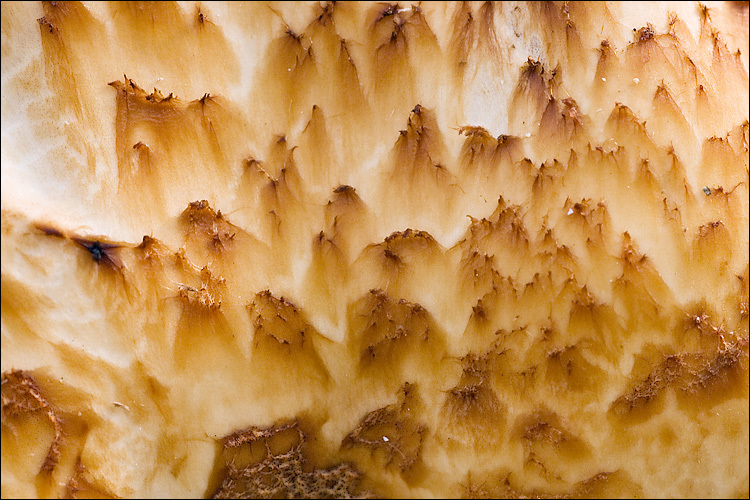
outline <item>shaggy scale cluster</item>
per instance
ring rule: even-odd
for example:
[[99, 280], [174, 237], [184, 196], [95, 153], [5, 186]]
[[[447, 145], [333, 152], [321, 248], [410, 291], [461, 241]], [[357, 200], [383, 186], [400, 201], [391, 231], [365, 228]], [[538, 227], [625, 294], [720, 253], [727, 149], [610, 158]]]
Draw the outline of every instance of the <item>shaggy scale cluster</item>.
[[747, 3], [630, 5], [598, 2], [330, 3], [2, 3], [2, 496], [421, 497], [747, 496], [748, 492], [748, 14]]

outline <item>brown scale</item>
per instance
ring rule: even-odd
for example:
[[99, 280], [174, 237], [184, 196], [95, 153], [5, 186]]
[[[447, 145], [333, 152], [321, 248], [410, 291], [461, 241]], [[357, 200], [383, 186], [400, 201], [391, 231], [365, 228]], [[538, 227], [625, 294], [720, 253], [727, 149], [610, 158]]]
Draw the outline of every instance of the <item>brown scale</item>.
[[392, 298], [382, 290], [373, 289], [348, 306], [348, 357], [355, 362], [353, 369], [367, 382], [395, 390], [401, 380], [408, 378], [419, 384], [431, 386], [444, 368], [444, 355], [446, 347], [446, 334], [427, 309], [417, 303], [402, 299]]
[[[382, 203], [380, 210], [390, 215], [384, 222], [390, 231], [394, 227], [419, 227], [433, 231], [442, 227], [436, 225], [435, 220], [453, 220], [458, 218], [456, 213], [450, 209], [458, 202], [461, 191], [457, 184], [456, 176], [446, 165], [448, 154], [442, 133], [439, 128], [433, 111], [417, 104], [412, 110], [407, 121], [407, 128], [400, 131], [397, 139], [381, 167], [383, 171], [376, 196]], [[403, 207], [396, 211], [392, 210], [393, 206]]]
[[631, 239], [627, 231], [623, 238], [622, 251], [619, 260], [622, 265], [622, 274], [613, 281], [613, 305], [628, 331], [653, 330], [664, 332], [668, 331], [676, 312], [676, 302], [673, 293], [664, 282], [651, 260], [637, 249]]
[[206, 266], [201, 269], [196, 268], [184, 255], [183, 251], [178, 251], [176, 257], [177, 262], [175, 268], [167, 268], [168, 276], [173, 272], [183, 281], [176, 282], [176, 291], [169, 302], [177, 303], [175, 330], [167, 330], [167, 338], [174, 341], [171, 347], [174, 365], [178, 373], [207, 373], [220, 367], [233, 366], [243, 366], [247, 361], [247, 349], [243, 347], [247, 341], [245, 336], [239, 336], [235, 333], [240, 327], [233, 318], [235, 314], [232, 307], [235, 297], [227, 288], [226, 280]]
[[498, 186], [513, 186], [513, 189], [500, 189], [502, 193], [511, 196], [513, 200], [519, 202], [527, 198], [525, 187], [529, 182], [527, 173], [516, 165], [523, 160], [523, 144], [520, 138], [506, 135], [492, 137], [487, 130], [482, 127], [472, 126], [463, 126], [458, 128], [458, 133], [465, 136], [458, 159], [459, 165], [457, 172], [463, 190], [470, 194], [477, 199], [490, 200], [498, 196]]
[[606, 204], [602, 201], [596, 202], [588, 198], [584, 198], [579, 201], [575, 202], [568, 198], [564, 204], [563, 209], [567, 216], [563, 225], [571, 224], [577, 235], [593, 240], [605, 250], [607, 245], [612, 237], [611, 218]]
[[567, 98], [560, 100], [551, 96], [541, 116], [538, 132], [534, 137], [536, 144], [535, 151], [546, 151], [546, 155], [538, 158], [546, 162], [565, 157], [569, 155], [571, 150], [582, 150], [593, 140], [588, 131], [593, 127], [590, 118], [583, 114], [573, 98]]
[[690, 220], [698, 208], [692, 186], [688, 181], [685, 166], [672, 147], [667, 150], [668, 157], [667, 162], [669, 166], [660, 177], [662, 189], [670, 205], [674, 206], [676, 214], [680, 220], [680, 225], [682, 225], [682, 219], [686, 218]]
[[[117, 111], [115, 121], [115, 147], [118, 164], [118, 188], [123, 196], [137, 192], [143, 203], [153, 208], [144, 222], [152, 225], [165, 221], [166, 211], [171, 211], [170, 200], [184, 199], [185, 192], [175, 192], [176, 186], [185, 180], [202, 187], [203, 192], [211, 193], [215, 187], [228, 179], [233, 173], [232, 163], [228, 159], [239, 153], [240, 147], [236, 138], [247, 134], [247, 125], [228, 101], [205, 93], [202, 98], [186, 102], [170, 94], [166, 96], [156, 88], [151, 94], [143, 90], [131, 78], [109, 83], [116, 91]], [[145, 212], [132, 214], [144, 218]]]
[[521, 69], [518, 82], [509, 103], [509, 109], [508, 126], [511, 134], [520, 136], [528, 132], [536, 131], [536, 124], [539, 123], [552, 94], [552, 89], [558, 85], [557, 70], [550, 71], [540, 62], [529, 58]]
[[[540, 410], [525, 414], [519, 415], [513, 429], [513, 437], [521, 441], [524, 449], [525, 458], [527, 462], [535, 461], [542, 464], [547, 473], [552, 472], [552, 476], [575, 477], [575, 473], [571, 474], [571, 464], [576, 463], [578, 467], [585, 468], [592, 455], [590, 446], [582, 439], [569, 430], [565, 419], [542, 405]], [[554, 472], [550, 471], [550, 467], [554, 469]]]
[[403, 109], [404, 103], [413, 102], [415, 97], [415, 70], [410, 59], [411, 45], [417, 41], [412, 39], [423, 28], [418, 25], [412, 25], [411, 18], [415, 15], [411, 12], [402, 12], [399, 4], [374, 4], [367, 14], [365, 23], [368, 28], [368, 53], [372, 54], [370, 64], [370, 70], [372, 85], [372, 94], [377, 101], [376, 107], [383, 109]]
[[433, 111], [425, 108], [418, 103], [412, 110], [407, 121], [407, 128], [401, 131], [393, 149], [396, 163], [404, 166], [395, 165], [393, 175], [405, 176], [406, 180], [413, 182], [418, 182], [419, 171], [430, 167], [439, 162], [444, 154], [445, 145]]
[[515, 282], [510, 278], [501, 276], [488, 292], [482, 296], [472, 306], [468, 322], [462, 338], [473, 348], [483, 348], [494, 339], [499, 329], [510, 329], [514, 324], [514, 320], [518, 318], [519, 307], [518, 292]]
[[748, 339], [746, 335], [732, 338], [728, 332], [726, 341], [721, 333], [721, 342], [715, 350], [689, 356], [690, 368], [688, 373], [678, 386], [678, 400], [684, 406], [701, 411], [705, 411], [706, 404], [709, 408], [730, 399], [739, 398], [748, 392]]
[[263, 338], [269, 338], [280, 344], [289, 346], [290, 349], [300, 349], [306, 344], [305, 332], [306, 326], [300, 317], [300, 313], [295, 305], [283, 297], [275, 297], [268, 289], [258, 293], [248, 308], [257, 332], [263, 332], [254, 340], [257, 347]]
[[622, 72], [620, 58], [614, 41], [607, 39], [602, 39], [599, 44], [597, 64], [593, 82], [591, 95], [593, 103], [598, 107], [604, 108], [609, 107], [615, 99], [614, 94], [619, 82], [618, 81]]
[[493, 350], [485, 356], [480, 357], [470, 353], [460, 359], [463, 369], [462, 375], [455, 386], [447, 390], [440, 417], [443, 432], [438, 438], [448, 444], [453, 442], [465, 446], [473, 447], [474, 450], [495, 453], [502, 444], [507, 417], [507, 407], [492, 387], [490, 378], [496, 354]]
[[476, 126], [463, 126], [458, 129], [458, 134], [466, 136], [459, 157], [462, 171], [468, 171], [473, 172], [478, 168], [480, 172], [492, 169], [495, 165], [494, 154], [499, 145], [497, 139], [491, 136], [489, 132], [482, 127]]
[[238, 195], [246, 205], [238, 216], [243, 218], [244, 224], [268, 246], [269, 258], [275, 261], [277, 272], [288, 272], [291, 268], [291, 259], [308, 247], [311, 238], [318, 232], [313, 230], [308, 194], [298, 168], [295, 156], [296, 147], [289, 148], [286, 137], [281, 136], [276, 138], [271, 146], [268, 160], [260, 161], [254, 158], [248, 158], [244, 163], [245, 168], [238, 190]]
[[317, 80], [320, 69], [317, 64], [316, 49], [306, 33], [297, 33], [282, 21], [283, 25], [277, 34], [269, 34], [269, 37], [275, 36], [269, 45], [259, 67], [260, 80], [253, 93], [253, 100], [259, 104], [258, 111], [263, 116], [269, 115], [266, 119], [268, 123], [267, 128], [275, 133], [293, 128], [300, 114], [309, 111], [315, 102], [314, 84]]
[[463, 80], [463, 75], [467, 64], [469, 56], [474, 45], [474, 40], [476, 36], [476, 24], [472, 10], [472, 5], [468, 2], [455, 3], [455, 9], [451, 21], [452, 30], [449, 48], [449, 52], [455, 76], [458, 80]]
[[749, 318], [748, 306], [749, 288], [748, 283], [750, 280], [750, 265], [746, 264], [744, 271], [740, 274], [736, 275], [737, 279], [737, 283], [739, 291], [736, 305], [735, 305], [739, 321], [739, 324], [737, 329], [739, 333], [748, 334], [748, 316]]
[[374, 85], [376, 93], [385, 97], [394, 94], [410, 97], [414, 94], [413, 83], [413, 77], [409, 63], [407, 49], [408, 38], [404, 26], [407, 21], [399, 11], [400, 7], [397, 3], [374, 5], [368, 14], [367, 24], [370, 28], [369, 41], [371, 50], [369, 52], [373, 54], [372, 69]]
[[[109, 5], [109, 17], [118, 19], [113, 35], [131, 53], [138, 54], [146, 66], [160, 62], [165, 81], [179, 81], [178, 75], [188, 74], [187, 66], [193, 68], [201, 75], [212, 75], [213, 81], [236, 82], [239, 75], [237, 61], [220, 26], [215, 25], [200, 5], [193, 10], [182, 9], [177, 2], [140, 2], [116, 3]], [[174, 53], [183, 53], [184, 57], [177, 59], [169, 57]]]
[[717, 284], [715, 289], [720, 289], [720, 281], [726, 278], [727, 268], [733, 257], [731, 249], [726, 243], [732, 240], [730, 231], [722, 220], [713, 220], [698, 227], [692, 243], [690, 259], [691, 263], [690, 269], [705, 283]]
[[519, 292], [519, 302], [523, 304], [535, 304], [537, 308], [541, 309], [540, 314], [544, 317], [549, 317], [549, 297], [554, 296], [554, 291], [559, 287], [553, 278], [553, 272], [550, 270], [546, 272], [537, 272], [533, 275], [531, 280], [524, 284]]
[[317, 104], [312, 107], [310, 119], [302, 132], [299, 142], [300, 146], [298, 157], [300, 176], [307, 185], [314, 186], [321, 195], [324, 189], [327, 191], [331, 185], [335, 185], [341, 182], [344, 174], [339, 165], [339, 157], [335, 154], [330, 128], [327, 124], [328, 118], [321, 108]]
[[[330, 2], [316, 6], [316, 16], [304, 30], [315, 50], [314, 55], [317, 72], [315, 80], [306, 82], [310, 92], [311, 105], [318, 107], [319, 116], [315, 116], [315, 110], [311, 119], [313, 130], [305, 132], [309, 145], [300, 144], [303, 153], [300, 161], [319, 162], [327, 172], [327, 176], [310, 181], [326, 184], [317, 187], [325, 189], [336, 183], [348, 181], [344, 166], [335, 162], [342, 160], [356, 164], [363, 160], [362, 155], [370, 151], [370, 142], [378, 135], [371, 133], [372, 117], [370, 105], [364, 94], [357, 64], [349, 50], [349, 42], [343, 38], [336, 23], [351, 17], [356, 9], [353, 5]], [[326, 165], [326, 158], [319, 159], [319, 146], [332, 141], [342, 145], [341, 150], [346, 152], [341, 158], [333, 157], [334, 163]], [[325, 135], [322, 130], [321, 109], [325, 111]], [[314, 136], [320, 136], [321, 144], [316, 144]], [[361, 133], [351, 134], [346, 132], [357, 129]], [[277, 106], [285, 105], [283, 100]]]
[[571, 498], [599, 498], [607, 495], [607, 491], [626, 491], [628, 496], [639, 497], [643, 495], [643, 488], [626, 472], [622, 470], [617, 470], [612, 472], [600, 472], [582, 480], [572, 483], [556, 480], [554, 485], [549, 485], [543, 488], [525, 488], [516, 484], [520, 480], [511, 480], [514, 475], [507, 471], [499, 471], [492, 474], [479, 476], [484, 477], [481, 481], [477, 480], [477, 474], [469, 475], [468, 483], [462, 483], [465, 498], [511, 498], [515, 499], [538, 498], [556, 498], [560, 499]]
[[[586, 348], [586, 360], [593, 360], [594, 367], [603, 367], [605, 371], [615, 371], [627, 351], [622, 339], [627, 337], [629, 333], [612, 304], [595, 301], [591, 303], [582, 303], [577, 300], [571, 310], [568, 327], [571, 332], [571, 338], [578, 338], [581, 346]], [[594, 369], [594, 377], [600, 372]]]
[[[530, 4], [529, 9], [531, 27], [528, 27], [543, 36], [541, 42], [549, 56], [550, 64], [558, 66], [568, 67], [574, 70], [575, 64], [567, 61], [580, 60], [582, 51], [580, 37], [574, 23], [570, 17], [570, 5], [566, 2], [561, 4], [548, 3]], [[579, 77], [573, 76], [572, 81], [580, 81]]]
[[61, 455], [60, 448], [64, 442], [65, 434], [63, 428], [62, 416], [59, 411], [43, 394], [39, 386], [30, 373], [17, 370], [2, 374], [2, 404], [3, 426], [7, 426], [12, 429], [12, 421], [25, 414], [32, 414], [38, 411], [44, 413], [54, 429], [54, 438], [39, 472], [51, 473], [58, 463]]
[[[49, 498], [67, 493], [68, 497], [77, 498], [91, 494], [99, 498], [113, 498], [105, 488], [92, 485], [81, 473], [83, 466], [80, 455], [88, 434], [89, 426], [80, 411], [75, 412], [60, 405], [66, 402], [81, 402], [76, 396], [71, 399], [60, 392], [57, 380], [51, 381], [38, 373], [16, 370], [2, 373], [2, 415], [3, 445], [14, 447], [13, 443], [24, 440], [30, 454], [45, 457], [34, 479], [37, 497]], [[48, 397], [51, 392], [57, 396], [54, 401]], [[42, 428], [52, 427], [48, 435]], [[4, 449], [3, 462], [8, 459]], [[66, 489], [60, 489], [67, 484]]]
[[[431, 432], [419, 417], [423, 406], [417, 386], [406, 382], [400, 389], [398, 402], [371, 411], [362, 418], [355, 429], [348, 433], [341, 443], [341, 449], [346, 451], [353, 450], [353, 456], [358, 457], [360, 461], [384, 461], [386, 467], [396, 469], [408, 483], [413, 485], [423, 479], [425, 471], [421, 456], [424, 442]], [[361, 449], [369, 451], [369, 457], [357, 451]]]
[[617, 143], [621, 148], [626, 164], [622, 166], [625, 170], [622, 172], [634, 176], [633, 166], [640, 165], [642, 158], [661, 158], [664, 154], [654, 143], [646, 127], [645, 122], [640, 121], [633, 111], [627, 106], [617, 102], [609, 116], [605, 125], [605, 132], [615, 139]]
[[341, 463], [318, 465], [314, 453], [315, 429], [306, 429], [308, 425], [303, 418], [282, 422], [266, 428], [252, 426], [229, 434], [220, 440], [221, 451], [217, 456], [206, 494], [211, 498], [370, 498], [373, 494], [363, 489], [360, 484], [363, 475], [353, 464]]
[[747, 182], [747, 152], [742, 150], [736, 151], [732, 146], [728, 137], [711, 136], [705, 140], [702, 147], [701, 165], [699, 179], [700, 184], [710, 186], [720, 184], [726, 186], [729, 190], [733, 186]]
[[502, 281], [502, 277], [495, 267], [495, 257], [472, 247], [467, 246], [464, 250], [459, 265], [458, 277], [461, 292], [455, 300], [457, 311], [470, 311], [480, 299], [488, 293]]
[[[308, 323], [302, 311], [286, 298], [274, 296], [268, 289], [256, 294], [254, 300], [246, 307], [254, 328], [253, 345], [253, 362], [261, 371], [265, 370], [274, 377], [280, 380], [286, 380], [292, 376], [306, 379], [317, 384], [327, 384], [331, 378], [326, 366], [319, 354], [315, 344], [324, 340], [312, 325]], [[284, 371], [279, 369], [287, 366]]]
[[525, 212], [521, 205], [509, 204], [500, 196], [496, 208], [489, 218], [480, 220], [472, 219], [472, 223], [467, 232], [469, 234], [459, 244], [477, 248], [495, 256], [501, 262], [506, 261], [500, 256], [506, 253], [503, 249], [514, 253], [523, 255], [527, 253], [529, 248], [529, 236], [523, 219]]
[[445, 261], [445, 252], [441, 245], [427, 232], [409, 229], [393, 232], [380, 243], [372, 243], [365, 248], [353, 265], [364, 273], [361, 278], [355, 278], [354, 282], [360, 282], [358, 286], [383, 289], [386, 293], [421, 301], [425, 294], [424, 287], [425, 282], [439, 280]]
[[454, 94], [456, 109], [464, 109], [464, 87], [469, 80], [466, 70], [470, 63], [469, 59], [476, 54], [485, 54], [481, 49], [477, 50], [475, 43], [479, 40], [480, 21], [475, 18], [472, 2], [456, 2], [449, 23], [450, 29], [448, 43], [443, 56], [447, 60], [446, 67], [455, 89], [460, 89]]
[[178, 296], [189, 309], [195, 311], [215, 311], [220, 310], [226, 281], [222, 278], [218, 276], [214, 276], [208, 267], [201, 268], [200, 277], [201, 285], [198, 287], [182, 284], [178, 285]]
[[372, 239], [374, 229], [372, 213], [353, 187], [346, 185], [340, 185], [333, 190], [332, 198], [326, 203], [324, 210], [324, 216], [326, 232], [344, 254], [349, 262], [353, 261], [359, 253]]
[[591, 393], [599, 394], [602, 388], [607, 382], [607, 376], [603, 369], [589, 362], [583, 351], [588, 350], [595, 351], [596, 346], [591, 350], [591, 343], [584, 339], [579, 344], [567, 346], [550, 351], [545, 362], [544, 380], [548, 393], [563, 400], [575, 401], [584, 396], [587, 401]]
[[[309, 311], [314, 311], [314, 315], [322, 315], [334, 325], [340, 325], [344, 318], [344, 299], [342, 291], [347, 289], [350, 277], [349, 259], [337, 241], [343, 241], [347, 243], [342, 236], [338, 235], [335, 228], [331, 231], [333, 236], [322, 231], [313, 238], [311, 262], [307, 270], [305, 281], [301, 297]], [[315, 316], [311, 316], [311, 320], [315, 320]]]
[[[136, 286], [145, 297], [177, 298], [184, 308], [189, 311], [193, 306], [197, 306], [197, 310], [201, 309], [199, 297], [204, 296], [203, 303], [207, 306], [212, 302], [217, 309], [220, 302], [215, 300], [207, 300], [207, 295], [214, 296], [208, 292], [207, 286], [213, 280], [207, 267], [202, 271], [189, 260], [182, 248], [177, 253], [160, 240], [148, 235], [144, 235], [141, 244], [133, 248], [133, 252], [128, 255], [128, 264], [138, 271], [131, 273], [131, 279], [136, 282]], [[155, 307], [161, 310], [165, 303], [161, 301], [150, 301], [143, 307]], [[223, 293], [224, 283], [219, 280], [222, 289], [214, 291], [219, 294]]]
[[[694, 132], [683, 111], [675, 100], [668, 86], [662, 82], [657, 87], [652, 100], [653, 113], [649, 123], [649, 129], [656, 143], [664, 147], [674, 146], [684, 156], [697, 154], [694, 147], [698, 139]], [[680, 141], [673, 141], [675, 137], [680, 137]]]
[[216, 211], [210, 207], [208, 201], [204, 200], [190, 202], [181, 216], [183, 222], [187, 227], [188, 235], [200, 238], [203, 235], [207, 236], [206, 244], [213, 250], [221, 251], [227, 249], [239, 230], [227, 221], [220, 211]]
[[[360, 367], [365, 368], [383, 363], [393, 365], [409, 351], [420, 352], [428, 345], [435, 345], [431, 338], [437, 332], [433, 321], [428, 312], [420, 305], [401, 299], [394, 301], [381, 290], [373, 289], [358, 301], [356, 315], [361, 319], [352, 325], [353, 330], [359, 332], [357, 341]], [[403, 343], [412, 344], [413, 348], [404, 348]]]
[[679, 404], [691, 411], [705, 411], [706, 405], [710, 407], [728, 399], [739, 397], [743, 390], [747, 392], [748, 350], [747, 337], [739, 337], [735, 340], [724, 341], [712, 352], [685, 352], [677, 354], [658, 353], [656, 362], [652, 365], [646, 376], [642, 378], [611, 404], [610, 413], [619, 417], [632, 424], [643, 421], [658, 412], [664, 399], [659, 396], [670, 386], [676, 390]]
[[541, 164], [537, 172], [534, 180], [532, 189], [533, 199], [541, 201], [548, 199], [555, 199], [549, 194], [559, 192], [561, 187], [561, 181], [567, 169], [566, 166], [556, 159], [554, 160]]

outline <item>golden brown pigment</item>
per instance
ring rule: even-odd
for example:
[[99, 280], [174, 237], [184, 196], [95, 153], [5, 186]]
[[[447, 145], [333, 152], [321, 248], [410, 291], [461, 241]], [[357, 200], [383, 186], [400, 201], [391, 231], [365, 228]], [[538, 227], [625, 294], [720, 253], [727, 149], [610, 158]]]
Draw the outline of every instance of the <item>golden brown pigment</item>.
[[198, 2], [2, 2], [2, 497], [748, 497], [748, 2], [681, 3], [548, 2], [376, 3]]

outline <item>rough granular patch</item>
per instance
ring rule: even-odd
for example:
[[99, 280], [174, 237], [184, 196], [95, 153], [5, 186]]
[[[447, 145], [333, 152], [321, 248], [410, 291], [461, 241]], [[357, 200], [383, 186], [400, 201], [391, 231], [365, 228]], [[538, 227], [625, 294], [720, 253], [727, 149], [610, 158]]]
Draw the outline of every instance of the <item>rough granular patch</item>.
[[[239, 451], [240, 447], [259, 443], [265, 448], [265, 457], [258, 462], [238, 467], [233, 455], [230, 459], [223, 482], [211, 498], [368, 498], [372, 495], [359, 491], [359, 483], [362, 475], [352, 464], [343, 463], [327, 468], [309, 468], [303, 453], [303, 446], [307, 438], [296, 422], [263, 429], [252, 427], [232, 434], [223, 439], [224, 451]], [[296, 442], [286, 451], [274, 453], [272, 439], [291, 428], [299, 434]]]
[[59, 461], [61, 452], [60, 450], [64, 437], [61, 418], [57, 409], [46, 399], [37, 383], [31, 375], [26, 372], [17, 370], [2, 374], [2, 425], [13, 429], [12, 419], [22, 415], [41, 411], [45, 413], [53, 427], [55, 436], [40, 471], [51, 472]]

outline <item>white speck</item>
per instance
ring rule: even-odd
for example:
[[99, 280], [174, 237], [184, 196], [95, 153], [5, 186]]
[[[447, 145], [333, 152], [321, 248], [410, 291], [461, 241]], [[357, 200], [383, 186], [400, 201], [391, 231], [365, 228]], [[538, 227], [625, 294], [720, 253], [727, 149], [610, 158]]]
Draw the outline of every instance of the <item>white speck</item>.
[[526, 133], [525, 136], [527, 138], [529, 138], [531, 135], [531, 133]]
[[639, 78], [634, 78], [633, 81], [636, 85], [637, 84], [640, 82]]
[[602, 108], [599, 108], [595, 111], [597, 112], [601, 112], [602, 110]]
[[501, 79], [501, 85], [504, 85], [504, 80]]
[[574, 210], [571, 208], [570, 208], [567, 213], [567, 215], [570, 215], [574, 213]]
[[606, 78], [604, 77], [601, 78], [602, 82], [606, 82]]
[[79, 417], [82, 416], [82, 412], [80, 411], [78, 411], [78, 415]]
[[383, 436], [383, 441], [388, 442], [389, 442], [389, 438], [387, 436]]

